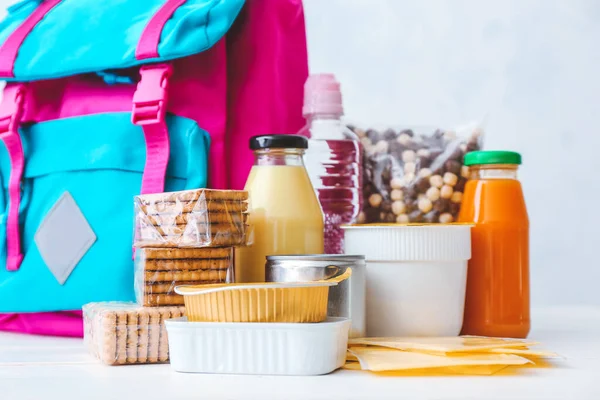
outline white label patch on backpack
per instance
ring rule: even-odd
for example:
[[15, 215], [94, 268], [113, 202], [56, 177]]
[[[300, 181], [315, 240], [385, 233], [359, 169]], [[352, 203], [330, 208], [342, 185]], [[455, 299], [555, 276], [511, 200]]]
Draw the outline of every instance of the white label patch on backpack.
[[80, 209], [69, 192], [65, 192], [49, 211], [40, 225], [35, 235], [34, 240], [41, 256], [49, 269], [60, 284], [64, 284], [76, 266], [96, 240], [96, 236]]

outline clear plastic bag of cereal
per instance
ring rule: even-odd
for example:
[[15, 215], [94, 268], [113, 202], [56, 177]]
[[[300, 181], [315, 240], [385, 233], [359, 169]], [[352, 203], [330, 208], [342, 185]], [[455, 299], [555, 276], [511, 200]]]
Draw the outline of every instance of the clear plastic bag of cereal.
[[359, 216], [359, 223], [452, 223], [458, 216], [465, 184], [469, 176], [468, 167], [464, 166], [463, 159], [467, 152], [481, 150], [483, 141], [483, 131], [480, 124], [473, 123], [457, 129], [395, 128], [381, 128], [357, 125], [348, 125], [359, 136], [364, 149], [363, 168], [363, 209]]

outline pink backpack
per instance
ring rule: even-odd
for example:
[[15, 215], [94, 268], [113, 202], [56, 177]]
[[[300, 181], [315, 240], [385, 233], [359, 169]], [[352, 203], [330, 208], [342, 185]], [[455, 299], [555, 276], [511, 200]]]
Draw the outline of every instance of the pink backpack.
[[[193, 120], [210, 134], [209, 187], [242, 189], [253, 160], [247, 144], [251, 136], [263, 133], [296, 133], [304, 123], [301, 113], [303, 86], [308, 74], [303, 10], [301, 0], [262, 0], [248, 2], [241, 11], [229, 31], [208, 50], [161, 64], [141, 68], [141, 81], [136, 90], [135, 85], [112, 85], [89, 80], [76, 75], [50, 80], [28, 82], [19, 108], [19, 125], [111, 112], [131, 112], [133, 103], [144, 106], [145, 96], [158, 96], [167, 112]], [[0, 314], [0, 330], [37, 334], [81, 337], [82, 333], [81, 311], [71, 311]], [[158, 105], [158, 119], [139, 123], [146, 138], [147, 160], [142, 179], [142, 192], [162, 191], [165, 186], [165, 172], [169, 156], [168, 137], [165, 150], [164, 134], [167, 130], [164, 111]], [[60, 7], [60, 0], [46, 0], [0, 45], [0, 79], [7, 69], [6, 54], [14, 54], [8, 60], [8, 69], [16, 68], [18, 61], [17, 55], [20, 45], [25, 46], [27, 36], [53, 7]], [[152, 19], [156, 25], [144, 30], [144, 40], [140, 39], [138, 59], [157, 57], [161, 29], [185, 0], [165, 0]], [[20, 94], [21, 83], [9, 83], [4, 95]], [[0, 110], [0, 121], [9, 104], [5, 100]], [[8, 241], [8, 250], [19, 250], [18, 241], [16, 247]], [[13, 164], [11, 179], [15, 174], [14, 153], [10, 153]], [[161, 84], [168, 79], [168, 97], [165, 86]], [[0, 279], [0, 293], [4, 290]]]

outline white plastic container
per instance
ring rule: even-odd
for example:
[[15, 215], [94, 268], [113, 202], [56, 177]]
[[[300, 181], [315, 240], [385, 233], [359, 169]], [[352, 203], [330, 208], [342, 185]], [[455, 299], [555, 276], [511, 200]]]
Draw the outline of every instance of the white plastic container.
[[190, 322], [184, 317], [166, 321], [169, 342], [170, 362], [173, 369], [180, 372], [273, 375], [320, 375], [329, 373], [342, 366], [345, 362], [350, 320], [342, 318], [328, 318], [325, 322], [315, 323], [240, 323]]
[[345, 253], [350, 254], [365, 254], [367, 264], [367, 333], [369, 337], [446, 336], [455, 336], [459, 334], [462, 326], [464, 308], [468, 261], [471, 257], [471, 225], [463, 224], [419, 224], [391, 225], [354, 225], [345, 227]]

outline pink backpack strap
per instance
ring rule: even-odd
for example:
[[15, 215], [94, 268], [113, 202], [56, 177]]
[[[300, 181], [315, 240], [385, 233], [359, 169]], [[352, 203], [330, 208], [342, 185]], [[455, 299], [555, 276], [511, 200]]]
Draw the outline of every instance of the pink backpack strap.
[[0, 76], [12, 78], [14, 77], [13, 68], [20, 48], [26, 37], [38, 23], [42, 20], [45, 15], [63, 0], [46, 0], [41, 3], [27, 18], [6, 40], [0, 50]]
[[[169, 159], [170, 147], [168, 130], [165, 119], [167, 104], [167, 93], [168, 79], [172, 73], [172, 67], [170, 63], [141, 66], [140, 71], [141, 79], [134, 95], [133, 102], [132, 122], [143, 127], [146, 144], [146, 162], [142, 182], [141, 194], [163, 192], [166, 171]], [[154, 15], [143, 30], [136, 49], [136, 59], [141, 60], [159, 57], [158, 48], [161, 34], [165, 24], [173, 14], [177, 8], [184, 4], [186, 0], [167, 0]]]
[[158, 50], [158, 45], [160, 41], [160, 37], [165, 24], [171, 17], [178, 7], [184, 4], [187, 0], [167, 0], [153, 16], [143, 31], [137, 46], [135, 55], [136, 59], [140, 60], [159, 57]]
[[[11, 162], [11, 171], [8, 188], [9, 198], [7, 228], [7, 270], [14, 271], [19, 269], [23, 256], [21, 250], [19, 222], [20, 192], [20, 185], [24, 167], [24, 157], [21, 139], [18, 131], [23, 115], [23, 111], [27, 87], [23, 84], [10, 84], [5, 88], [3, 99], [0, 105], [0, 138], [6, 146]], [[61, 2], [61, 0], [48, 0], [41, 3], [27, 18], [20, 26], [15, 29], [0, 48], [0, 76], [14, 78], [14, 65], [20, 48], [27, 36], [46, 14]]]
[[11, 171], [8, 186], [9, 201], [8, 204], [7, 235], [7, 269], [10, 271], [15, 271], [19, 269], [23, 257], [21, 250], [19, 223], [19, 217], [21, 180], [24, 168], [24, 157], [21, 139], [18, 130], [23, 114], [23, 106], [26, 93], [26, 86], [23, 84], [9, 84], [4, 90], [4, 95], [0, 107], [0, 138], [4, 143], [8, 152], [11, 164]]
[[164, 192], [164, 184], [166, 171], [169, 159], [170, 147], [168, 129], [165, 118], [166, 112], [168, 79], [172, 73], [172, 65], [167, 63], [143, 66], [139, 69], [141, 78], [133, 98], [132, 122], [143, 128], [146, 145], [146, 161], [142, 181], [141, 194]]

